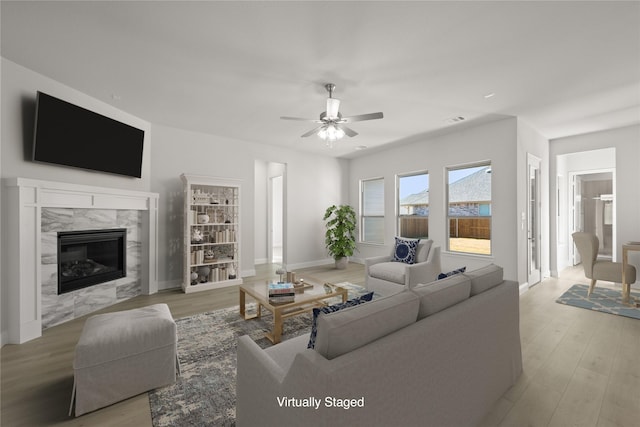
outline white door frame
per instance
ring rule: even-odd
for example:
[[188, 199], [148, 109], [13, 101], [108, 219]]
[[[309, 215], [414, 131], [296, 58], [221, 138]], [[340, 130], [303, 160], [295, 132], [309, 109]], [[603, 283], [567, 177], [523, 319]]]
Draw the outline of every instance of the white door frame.
[[[267, 197], [268, 210], [268, 234], [267, 238], [268, 244], [268, 249], [267, 254], [269, 263], [284, 263], [284, 205], [284, 176], [281, 175], [269, 177], [268, 198]], [[280, 243], [282, 250], [282, 259], [274, 260], [274, 244]], [[276, 232], [279, 235], [275, 236]]]
[[542, 236], [541, 227], [541, 159], [527, 152], [527, 255], [528, 273], [527, 282], [530, 287], [540, 282], [542, 274], [541, 259]]
[[[578, 187], [582, 184], [575, 185], [580, 176], [585, 175], [604, 173], [611, 173], [612, 177], [613, 199], [613, 205], [612, 209], [613, 213], [612, 238], [612, 260], [617, 260], [617, 226], [616, 213], [617, 209], [616, 184], [616, 168], [606, 168], [602, 169], [598, 169], [579, 171], [573, 171], [569, 172], [569, 177], [570, 187], [568, 190], [568, 207], [572, 215], [568, 218], [571, 222], [567, 229], [568, 233], [569, 251], [569, 261], [574, 265], [580, 264], [581, 260], [573, 242], [572, 233], [576, 231], [583, 231], [583, 224], [580, 223], [580, 220], [576, 221], [575, 203], [576, 199], [576, 189], [581, 191]], [[578, 212], [578, 218], [584, 222], [583, 213]]]

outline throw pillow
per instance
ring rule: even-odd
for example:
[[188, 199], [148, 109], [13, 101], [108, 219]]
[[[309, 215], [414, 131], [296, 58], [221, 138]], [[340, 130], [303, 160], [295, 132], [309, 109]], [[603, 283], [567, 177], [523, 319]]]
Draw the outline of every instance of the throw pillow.
[[395, 237], [395, 245], [394, 252], [393, 261], [399, 262], [403, 262], [409, 264], [414, 264], [416, 261], [416, 257], [417, 249], [420, 239], [406, 239]]
[[326, 314], [335, 312], [343, 309], [349, 307], [355, 306], [372, 300], [374, 292], [370, 292], [361, 296], [348, 300], [345, 302], [320, 308], [313, 308], [313, 315], [312, 326], [309, 343], [307, 348], [313, 349], [315, 347], [315, 343], [317, 334], [317, 318], [320, 313], [324, 313]]
[[456, 269], [446, 273], [440, 273], [438, 276], [438, 280], [455, 275], [455, 274], [464, 273], [466, 270], [466, 266], [463, 266], [463, 267]]

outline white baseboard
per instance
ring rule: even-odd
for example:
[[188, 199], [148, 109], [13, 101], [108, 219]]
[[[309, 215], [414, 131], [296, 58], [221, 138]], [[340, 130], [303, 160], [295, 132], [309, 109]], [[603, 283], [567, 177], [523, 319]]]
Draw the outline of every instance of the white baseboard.
[[524, 283], [519, 285], [519, 294], [521, 295], [527, 291], [528, 291], [529, 287], [528, 281]]
[[2, 333], [0, 335], [0, 347], [5, 346], [3, 345], [8, 344], [8, 333], [4, 331], [2, 331]]
[[173, 289], [181, 288], [182, 286], [182, 281], [180, 280], [169, 280], [171, 281], [166, 281], [158, 282], [158, 291], [168, 290]]
[[335, 262], [333, 259], [329, 258], [327, 259], [319, 260], [292, 264], [288, 264], [287, 266], [287, 270], [290, 271], [297, 269], [305, 268], [314, 267], [325, 265], [334, 264]]
[[249, 269], [245, 270], [242, 270], [240, 274], [241, 277], [251, 277], [256, 275], [256, 270], [254, 269]]
[[266, 258], [262, 258], [258, 259], [255, 259], [254, 263], [257, 265], [266, 264], [268, 263], [268, 259]]
[[[168, 290], [179, 289], [182, 287], [182, 280], [170, 280], [166, 281], [158, 282], [158, 291]], [[257, 275], [255, 269], [250, 269], [246, 270], [241, 270], [241, 277], [248, 277]]]

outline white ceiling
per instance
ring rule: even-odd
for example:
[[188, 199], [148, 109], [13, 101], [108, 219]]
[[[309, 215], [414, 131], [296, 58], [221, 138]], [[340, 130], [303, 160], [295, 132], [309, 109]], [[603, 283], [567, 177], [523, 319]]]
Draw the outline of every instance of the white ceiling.
[[[262, 2], [164, 1], [115, 2], [1, 1], [1, 56], [154, 123], [217, 135], [347, 158], [363, 153], [356, 146], [378, 147], [410, 141], [471, 123], [518, 115], [549, 139], [640, 123], [640, 2], [587, 1], [541, 2], [488, 2], [378, 1]], [[351, 124], [359, 136], [343, 139], [330, 151], [318, 137], [300, 138], [314, 124], [279, 120], [282, 115], [315, 118], [324, 110], [327, 81], [338, 85], [334, 96], [342, 100], [341, 110], [344, 116], [383, 111], [385, 119]], [[453, 116], [465, 116], [465, 122], [451, 125], [445, 121]]]

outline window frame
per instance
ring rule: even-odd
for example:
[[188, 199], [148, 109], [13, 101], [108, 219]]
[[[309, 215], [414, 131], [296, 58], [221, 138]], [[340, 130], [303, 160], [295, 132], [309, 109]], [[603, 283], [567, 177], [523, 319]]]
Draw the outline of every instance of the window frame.
[[[406, 236], [402, 236], [402, 229], [401, 224], [403, 216], [409, 217], [413, 215], [404, 215], [401, 213], [400, 198], [400, 182], [402, 178], [407, 178], [422, 175], [426, 175], [427, 185], [427, 190], [429, 190], [430, 184], [430, 175], [428, 169], [415, 171], [399, 174], [396, 175], [396, 183], [395, 206], [396, 211], [395, 214], [395, 221], [396, 235], [402, 237], [408, 237]], [[424, 217], [427, 218], [427, 226], [428, 228], [429, 217], [429, 213]], [[430, 204], [427, 204], [428, 208], [430, 213]], [[429, 238], [427, 236], [420, 238]]]
[[[474, 162], [450, 166], [446, 166], [444, 171], [445, 185], [445, 203], [446, 245], [447, 251], [453, 254], [467, 255], [483, 257], [492, 257], [494, 253], [493, 246], [493, 175], [491, 178], [491, 185], [489, 205], [489, 215], [478, 215], [477, 218], [489, 218], [489, 253], [472, 252], [451, 249], [451, 238], [450, 222], [452, 217], [450, 214], [450, 172], [458, 170], [467, 169], [488, 167], [491, 172], [494, 167], [490, 159], [482, 161]], [[486, 205], [486, 201], [468, 202], [477, 205], [480, 212], [480, 205]]]
[[[373, 177], [375, 178], [360, 179], [360, 192], [359, 215], [359, 243], [379, 245], [384, 245], [385, 241], [385, 226], [384, 222], [385, 216], [385, 201], [384, 186], [385, 184], [384, 177]], [[365, 189], [366, 183], [380, 181], [382, 190], [381, 198], [382, 202], [382, 214], [380, 215], [365, 214], [365, 204], [367, 201], [365, 195]], [[380, 240], [365, 240], [366, 229], [365, 222], [367, 218], [377, 218], [381, 220], [382, 226], [381, 235], [379, 236]]]

